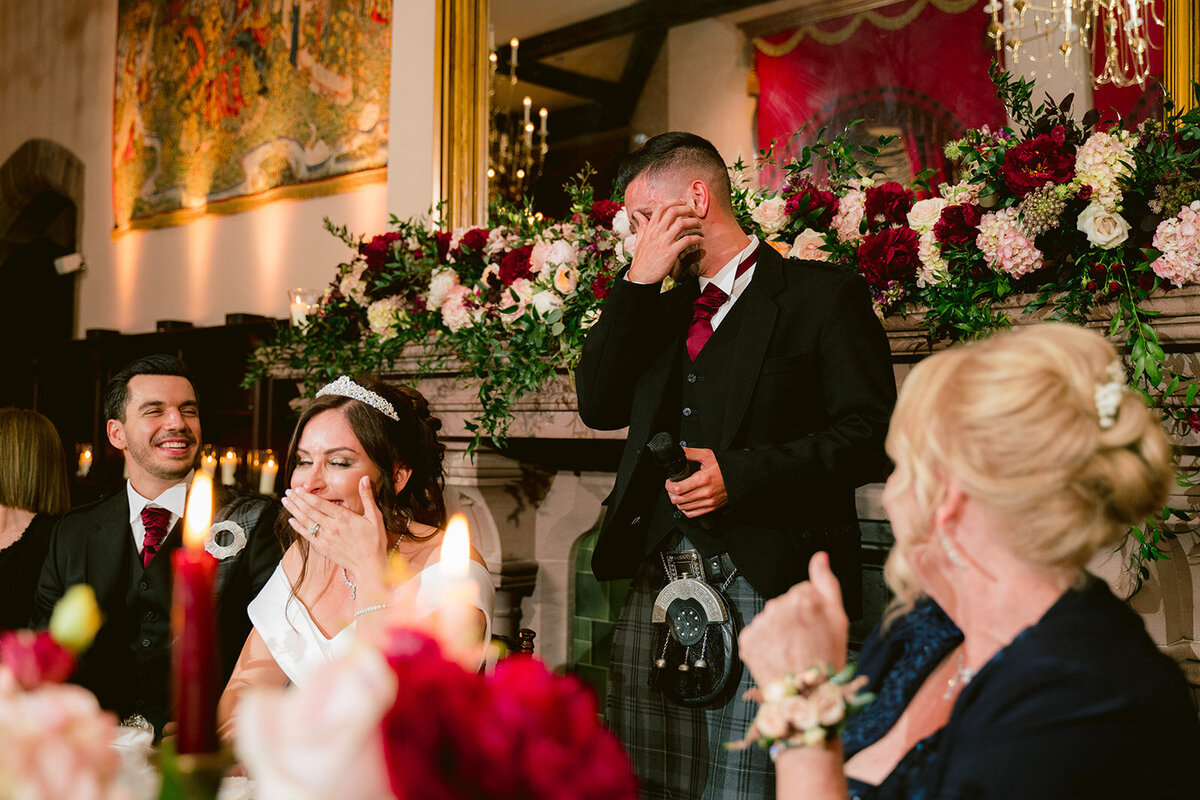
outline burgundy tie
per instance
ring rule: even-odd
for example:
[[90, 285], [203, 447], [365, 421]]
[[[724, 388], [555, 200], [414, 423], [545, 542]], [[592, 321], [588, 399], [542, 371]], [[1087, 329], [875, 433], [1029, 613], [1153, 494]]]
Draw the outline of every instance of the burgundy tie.
[[[692, 321], [688, 330], [686, 345], [690, 359], [694, 361], [714, 332], [711, 322], [714, 315], [728, 299], [728, 295], [714, 283], [710, 282], [706, 288], [694, 302]], [[739, 264], [736, 270], [735, 280], [746, 272], [757, 260], [759, 248], [755, 248], [753, 252]]]
[[171, 515], [169, 510], [157, 507], [147, 506], [142, 510], [141, 515], [145, 530], [142, 554], [143, 567], [147, 567], [160, 547], [168, 532], [168, 525]]

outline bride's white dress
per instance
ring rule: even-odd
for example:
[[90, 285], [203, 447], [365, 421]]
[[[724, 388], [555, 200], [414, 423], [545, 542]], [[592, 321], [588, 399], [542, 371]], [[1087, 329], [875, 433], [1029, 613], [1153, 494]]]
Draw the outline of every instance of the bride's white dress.
[[[353, 622], [331, 638], [325, 636], [310, 616], [306, 607], [292, 595], [292, 587], [281, 563], [258, 595], [247, 607], [249, 618], [279, 666], [293, 684], [300, 685], [314, 668], [346, 651], [352, 645], [357, 624]], [[443, 606], [448, 579], [442, 571], [440, 560], [422, 570], [404, 586], [415, 585], [415, 619], [425, 618]], [[475, 561], [470, 561], [468, 576], [479, 588], [476, 605], [485, 615], [486, 623], [483, 642], [490, 640], [495, 593], [487, 568]]]

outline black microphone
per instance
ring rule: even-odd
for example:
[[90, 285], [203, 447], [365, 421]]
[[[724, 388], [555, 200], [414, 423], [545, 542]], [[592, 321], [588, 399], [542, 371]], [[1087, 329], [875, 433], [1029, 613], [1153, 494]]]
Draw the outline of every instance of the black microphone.
[[656, 462], [662, 469], [668, 480], [675, 481], [680, 481], [690, 476], [693, 472], [691, 465], [686, 459], [683, 449], [674, 438], [668, 432], [660, 432], [651, 438], [646, 445], [647, 450]]
[[[670, 433], [660, 432], [651, 438], [646, 445], [646, 449], [654, 460], [662, 469], [668, 480], [675, 481], [680, 481], [690, 476], [693, 472], [692, 464], [687, 461], [682, 447]], [[712, 522], [704, 515], [690, 520], [705, 530], [711, 530]]]

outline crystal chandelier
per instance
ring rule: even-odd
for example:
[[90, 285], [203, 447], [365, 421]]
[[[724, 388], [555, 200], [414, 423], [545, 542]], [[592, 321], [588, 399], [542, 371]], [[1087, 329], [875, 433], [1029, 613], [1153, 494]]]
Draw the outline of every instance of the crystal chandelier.
[[[498, 55], [493, 47], [490, 57], [492, 75], [491, 106], [488, 137], [489, 151], [489, 166], [487, 172], [489, 183], [489, 194], [492, 199], [501, 198], [510, 201], [519, 201], [532, 184], [542, 173], [548, 151], [548, 111], [545, 107], [538, 109], [539, 124], [536, 128], [532, 119], [532, 99], [528, 96], [523, 97], [521, 113], [516, 112], [509, 101], [498, 107], [495, 95], [495, 78], [498, 66]], [[510, 49], [508, 69], [509, 79], [506, 94], [511, 101], [517, 78], [519, 39], [513, 38], [510, 42]]]
[[[1059, 48], [1067, 64], [1076, 45], [1086, 50], [1092, 65], [1094, 86], [1109, 84], [1120, 87], [1143, 86], [1150, 74], [1150, 25], [1163, 26], [1163, 20], [1157, 16], [1153, 0], [1052, 0], [1049, 7], [1035, 5], [1027, 0], [990, 0], [985, 9], [993, 18], [987, 30], [999, 55], [1006, 48], [1015, 59], [1027, 40], [1062, 36]], [[1104, 54], [1104, 64], [1097, 71], [1095, 55], [1098, 51]], [[1025, 17], [1032, 11], [1032, 30], [1025, 27]]]

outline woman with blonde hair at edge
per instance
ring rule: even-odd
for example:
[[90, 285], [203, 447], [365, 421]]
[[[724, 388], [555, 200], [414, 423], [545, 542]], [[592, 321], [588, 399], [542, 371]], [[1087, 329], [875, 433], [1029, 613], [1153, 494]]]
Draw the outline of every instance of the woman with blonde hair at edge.
[[1067, 324], [1041, 324], [935, 354], [917, 365], [902, 387], [886, 444], [895, 466], [883, 496], [896, 541], [884, 573], [896, 597], [884, 621], [865, 643], [856, 667], [877, 699], [850, 717], [824, 678], [847, 663], [847, 625], [838, 585], [822, 553], [813, 557], [808, 580], [771, 602], [741, 635], [742, 654], [766, 700], [748, 737], [770, 739], [776, 762], [779, 798], [937, 799], [1183, 798], [1197, 795], [1191, 763], [1200, 751], [1200, 722], [1179, 668], [1156, 649], [1138, 616], [1084, 569], [1094, 555], [1118, 546], [1126, 530], [1162, 506], [1175, 479], [1170, 448], [1159, 421], [1126, 382], [1117, 352], [1100, 334]]

